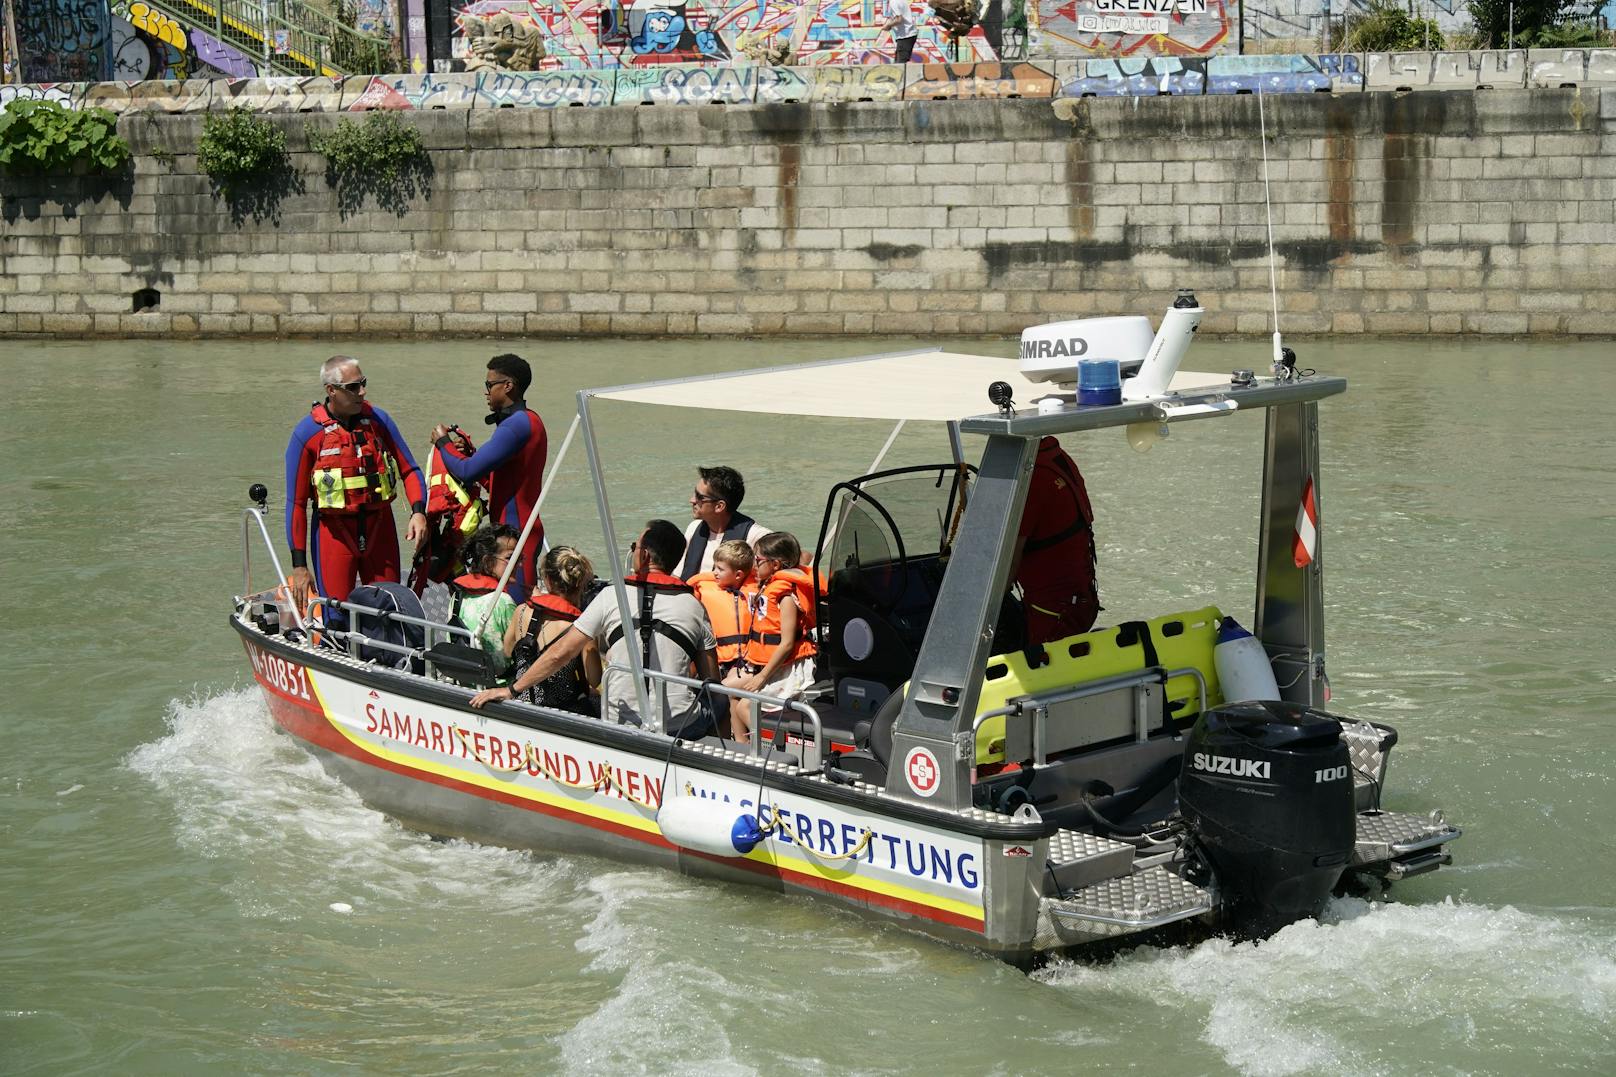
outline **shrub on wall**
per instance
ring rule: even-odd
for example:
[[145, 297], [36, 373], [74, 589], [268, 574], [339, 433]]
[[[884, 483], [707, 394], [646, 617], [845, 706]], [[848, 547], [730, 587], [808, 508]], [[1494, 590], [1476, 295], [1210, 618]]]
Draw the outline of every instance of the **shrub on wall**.
[[360, 124], [343, 117], [330, 132], [310, 131], [309, 146], [327, 159], [327, 180], [338, 193], [339, 210], [345, 215], [357, 211], [368, 194], [374, 196], [380, 206], [402, 216], [411, 197], [420, 189], [425, 189], [433, 171], [418, 131], [402, 122], [395, 112], [378, 110], [369, 112]]
[[16, 98], [0, 112], [0, 169], [12, 174], [29, 174], [77, 172], [103, 174], [116, 172], [130, 157], [129, 147], [116, 132], [116, 116], [106, 109], [70, 110], [53, 101]]
[[1607, 43], [1607, 36], [1596, 27], [1598, 4], [1589, 0], [1507, 0], [1469, 0], [1468, 7], [1481, 47], [1503, 48], [1511, 42], [1518, 48], [1543, 47], [1598, 47]]
[[197, 150], [198, 167], [227, 196], [252, 182], [264, 180], [287, 167], [286, 136], [275, 124], [245, 108], [233, 108], [223, 114], [209, 113], [204, 117], [204, 128]]
[[1346, 32], [1340, 43], [1341, 50], [1353, 52], [1384, 52], [1422, 51], [1444, 48], [1443, 34], [1435, 20], [1413, 18], [1401, 4], [1401, 0], [1370, 0], [1366, 12], [1360, 16], [1349, 18]]

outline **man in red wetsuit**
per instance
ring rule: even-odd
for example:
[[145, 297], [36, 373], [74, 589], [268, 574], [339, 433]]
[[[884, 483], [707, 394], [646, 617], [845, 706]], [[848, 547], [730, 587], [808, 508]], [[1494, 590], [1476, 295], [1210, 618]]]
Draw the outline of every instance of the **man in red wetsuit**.
[[[533, 380], [529, 363], [515, 354], [502, 354], [488, 360], [484, 386], [489, 413], [484, 422], [497, 427], [491, 437], [471, 456], [462, 459], [446, 452], [441, 454], [446, 469], [459, 483], [480, 482], [487, 488], [491, 522], [512, 526], [520, 533], [541, 493], [547, 454], [547, 433], [541, 418], [525, 405], [525, 393]], [[544, 539], [543, 519], [537, 519], [506, 588], [519, 603], [538, 585], [537, 560]], [[432, 431], [433, 442], [441, 448], [450, 435], [447, 426], [441, 424]]]
[[[295, 601], [302, 608], [311, 589], [331, 598], [346, 599], [357, 583], [400, 581], [400, 552], [391, 503], [401, 480], [412, 510], [405, 540], [415, 542], [425, 533], [425, 490], [419, 470], [392, 418], [366, 401], [366, 381], [357, 359], [340, 355], [329, 358], [320, 369], [326, 396], [295, 427], [284, 458], [287, 489], [287, 536], [293, 567], [290, 580]], [[312, 501], [314, 528], [311, 542], [309, 506]]]
[[1027, 628], [1027, 645], [1043, 644], [1091, 629], [1100, 610], [1095, 574], [1096, 550], [1092, 528], [1093, 514], [1081, 473], [1053, 436], [1040, 441], [1015, 548], [1010, 574], [1022, 588]]

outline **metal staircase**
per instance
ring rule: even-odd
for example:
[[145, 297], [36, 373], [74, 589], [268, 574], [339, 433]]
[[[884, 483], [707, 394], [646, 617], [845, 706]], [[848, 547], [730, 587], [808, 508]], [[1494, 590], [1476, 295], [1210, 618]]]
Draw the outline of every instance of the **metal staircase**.
[[199, 30], [232, 47], [260, 65], [260, 71], [283, 75], [340, 77], [348, 74], [390, 71], [394, 62], [390, 43], [359, 32], [302, 0], [145, 0], [149, 6], [168, 15], [187, 28]]

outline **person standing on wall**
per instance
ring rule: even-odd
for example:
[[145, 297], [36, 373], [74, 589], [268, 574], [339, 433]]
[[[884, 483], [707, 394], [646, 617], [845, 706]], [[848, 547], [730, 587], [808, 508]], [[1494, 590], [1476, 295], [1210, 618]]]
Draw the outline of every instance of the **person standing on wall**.
[[698, 467], [698, 478], [690, 498], [692, 521], [685, 529], [686, 549], [677, 576], [686, 581], [699, 574], [713, 571], [714, 550], [724, 541], [739, 540], [750, 546], [772, 530], [739, 511], [745, 492], [744, 479], [738, 471], [726, 466]]
[[[469, 457], [462, 459], [447, 451], [441, 454], [446, 469], [460, 483], [481, 482], [488, 491], [491, 522], [509, 525], [520, 533], [541, 492], [547, 455], [547, 433], [541, 418], [525, 405], [525, 393], [533, 379], [528, 362], [515, 354], [502, 354], [488, 360], [484, 386], [489, 413], [484, 422], [497, 427], [492, 437]], [[537, 582], [537, 561], [544, 537], [543, 522], [538, 519], [519, 553], [517, 567], [513, 570], [507, 589], [517, 603], [524, 601]], [[450, 440], [449, 426], [440, 423], [432, 431], [433, 444], [441, 448]]]
[[882, 14], [885, 20], [880, 28], [884, 31], [891, 31], [894, 39], [894, 63], [907, 63], [911, 60], [918, 35], [919, 20], [915, 17], [909, 0], [883, 0]]
[[[356, 358], [338, 354], [325, 361], [319, 372], [326, 396], [295, 426], [284, 458], [287, 490], [287, 535], [293, 566], [290, 582], [295, 603], [303, 609], [311, 589], [333, 599], [346, 599], [357, 584], [400, 581], [400, 552], [391, 505], [401, 480], [412, 509], [405, 540], [418, 543], [426, 528], [424, 484], [419, 470], [393, 419], [366, 399], [367, 381]], [[311, 544], [309, 501], [315, 506]]]
[[1028, 647], [1084, 632], [1092, 628], [1100, 610], [1096, 579], [1096, 549], [1092, 526], [1093, 514], [1081, 472], [1055, 438], [1046, 436], [1040, 440], [1011, 566], [1011, 577], [1022, 586]]

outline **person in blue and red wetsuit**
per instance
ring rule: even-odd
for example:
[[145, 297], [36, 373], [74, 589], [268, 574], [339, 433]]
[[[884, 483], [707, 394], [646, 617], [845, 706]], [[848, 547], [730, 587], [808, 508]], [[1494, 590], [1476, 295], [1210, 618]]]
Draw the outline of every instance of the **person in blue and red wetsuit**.
[[[311, 588], [328, 597], [346, 600], [356, 584], [400, 581], [400, 551], [391, 505], [401, 481], [412, 510], [405, 538], [414, 543], [424, 535], [426, 494], [421, 475], [398, 428], [388, 414], [366, 402], [366, 380], [356, 358], [340, 355], [329, 358], [320, 369], [326, 395], [294, 429], [285, 456], [287, 491], [287, 536], [293, 563], [291, 582], [294, 599], [302, 609]], [[309, 506], [312, 501], [314, 528], [311, 542]]]
[[[539, 415], [526, 407], [524, 396], [533, 379], [528, 362], [515, 354], [502, 354], [489, 359], [484, 385], [489, 413], [484, 422], [496, 426], [494, 434], [472, 456], [460, 459], [447, 452], [441, 454], [449, 474], [462, 483], [478, 480], [488, 491], [491, 522], [507, 524], [520, 532], [540, 496], [547, 455], [547, 432]], [[537, 580], [537, 561], [544, 535], [542, 520], [536, 520], [506, 588], [517, 603], [524, 601]], [[449, 437], [449, 428], [441, 423], [432, 432], [433, 443], [441, 448]]]
[[1093, 513], [1080, 470], [1055, 438], [1046, 436], [1040, 440], [1014, 551], [1010, 577], [1022, 586], [1028, 645], [1041, 644], [1090, 630], [1100, 610], [1096, 579], [1096, 549], [1093, 532]]

